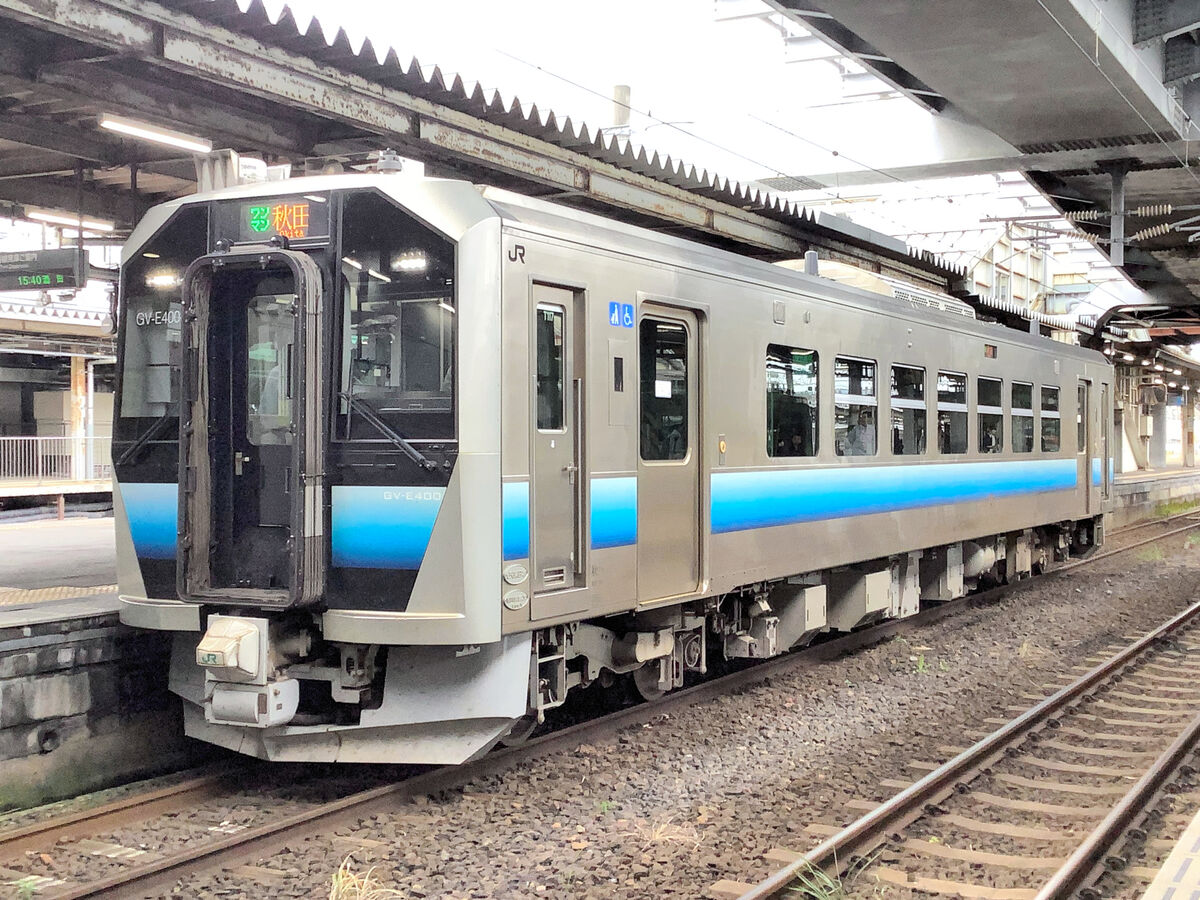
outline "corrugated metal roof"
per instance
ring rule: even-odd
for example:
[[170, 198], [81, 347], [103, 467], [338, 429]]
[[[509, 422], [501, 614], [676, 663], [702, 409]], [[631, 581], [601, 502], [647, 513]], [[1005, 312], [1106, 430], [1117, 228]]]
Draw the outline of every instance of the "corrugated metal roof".
[[[468, 84], [457, 74], [448, 81], [438, 66], [424, 67], [417, 58], [401, 59], [392, 47], [379, 48], [368, 38], [356, 49], [343, 27], [330, 36], [318, 17], [302, 26], [286, 4], [274, 22], [262, 0], [253, 0], [244, 13], [235, 0], [159, 0], [162, 6], [221, 25], [260, 41], [377, 83], [440, 104], [488, 122], [705, 197], [809, 230], [824, 231], [813, 215], [800, 206], [764, 190], [635, 145], [619, 137], [592, 131], [587, 124], [544, 110], [515, 96], [508, 104], [498, 90], [486, 90], [476, 82]], [[933, 253], [905, 246], [905, 252], [864, 243], [884, 255], [914, 261], [926, 269], [939, 270], [949, 277], [962, 277], [966, 270]]]

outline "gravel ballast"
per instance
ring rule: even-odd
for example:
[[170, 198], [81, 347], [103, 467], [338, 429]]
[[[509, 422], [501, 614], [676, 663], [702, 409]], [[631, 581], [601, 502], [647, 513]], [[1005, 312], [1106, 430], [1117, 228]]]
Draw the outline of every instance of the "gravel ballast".
[[755, 882], [776, 867], [761, 858], [772, 847], [805, 851], [815, 840], [803, 830], [808, 823], [844, 824], [862, 813], [851, 801], [884, 800], [893, 790], [879, 786], [882, 779], [914, 779], [913, 760], [943, 761], [950, 747], [973, 743], [969, 733], [994, 730], [987, 717], [1011, 718], [1014, 706], [1030, 707], [1029, 692], [1044, 695], [1071, 667], [1098, 653], [1113, 651], [1195, 601], [1200, 552], [1178, 536], [1157, 550], [1136, 551], [1027, 586], [994, 603], [966, 609], [931, 626], [828, 663], [771, 676], [764, 683], [631, 727], [602, 742], [585, 744], [471, 783], [464, 791], [405, 804], [320, 840], [301, 842], [258, 864], [270, 870], [269, 887], [243, 872], [198, 877], [178, 886], [176, 896], [328, 897], [332, 874], [353, 850], [352, 869], [361, 875], [373, 866], [375, 881], [408, 897], [551, 897], [620, 898], [703, 897], [720, 878]]

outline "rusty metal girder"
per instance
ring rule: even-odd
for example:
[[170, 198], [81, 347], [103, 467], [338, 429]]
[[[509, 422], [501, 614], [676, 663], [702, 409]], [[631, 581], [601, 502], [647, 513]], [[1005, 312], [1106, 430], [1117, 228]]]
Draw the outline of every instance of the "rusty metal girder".
[[[790, 225], [643, 176], [341, 70], [319, 64], [307, 57], [263, 44], [235, 31], [139, 0], [1, 0], [0, 14], [49, 31], [214, 83], [230, 84], [245, 92], [360, 128], [399, 143], [415, 155], [434, 149], [477, 165], [482, 160], [497, 168], [564, 190], [579, 191], [580, 173], [587, 173], [585, 192], [597, 199], [783, 255], [799, 254], [805, 245]], [[439, 146], [422, 138], [424, 133], [445, 139], [448, 146]]]

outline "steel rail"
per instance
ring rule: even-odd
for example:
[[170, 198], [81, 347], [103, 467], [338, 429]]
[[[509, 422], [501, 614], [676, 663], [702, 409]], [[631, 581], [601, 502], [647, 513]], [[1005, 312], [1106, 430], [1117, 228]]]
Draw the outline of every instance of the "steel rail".
[[1133, 660], [1150, 647], [1189, 623], [1200, 614], [1200, 601], [1176, 616], [999, 729], [970, 747], [796, 860], [742, 894], [739, 900], [763, 900], [782, 894], [795, 880], [798, 874], [814, 869], [829, 870], [848, 863], [852, 857], [864, 855], [886, 839], [891, 832], [910, 823], [923, 814], [926, 806], [950, 794], [957, 785], [1000, 758], [1014, 742]]
[[1035, 900], [1064, 900], [1089, 883], [1105, 869], [1105, 855], [1146, 809], [1153, 797], [1193, 751], [1200, 736], [1200, 716], [1199, 714], [1155, 761], [1150, 768], [1096, 827], [1036, 895]]
[[[366, 815], [373, 809], [385, 809], [404, 799], [454, 789], [478, 777], [507, 769], [513, 759], [526, 756], [534, 758], [562, 749], [583, 738], [593, 739], [632, 724], [648, 722], [676, 709], [725, 695], [732, 689], [760, 682], [777, 672], [806, 668], [881, 642], [893, 636], [927, 626], [967, 608], [985, 605], [1001, 597], [1040, 585], [1040, 576], [972, 594], [925, 609], [910, 617], [890, 621], [766, 660], [723, 676], [671, 693], [657, 702], [631, 707], [595, 720], [583, 722], [502, 750], [461, 766], [442, 767], [400, 782], [365, 790], [266, 825], [103, 879], [50, 895], [60, 899], [124, 895], [125, 891], [167, 888], [181, 873], [214, 866], [222, 855], [236, 856], [239, 860], [259, 858], [304, 835], [288, 834], [297, 829], [310, 830]], [[1198, 522], [1128, 545], [1056, 567], [1045, 574], [1051, 575], [1101, 560], [1200, 527]], [[86, 820], [86, 813], [71, 815], [72, 822]], [[44, 824], [46, 833], [56, 824], [56, 820]]]
[[67, 813], [20, 827], [0, 831], [0, 861], [16, 858], [31, 850], [41, 850], [62, 840], [71, 838], [85, 831], [89, 834], [133, 821], [139, 821], [178, 808], [189, 798], [201, 799], [218, 793], [228, 782], [230, 771], [224, 770], [192, 778], [167, 786], [121, 798], [99, 806]]

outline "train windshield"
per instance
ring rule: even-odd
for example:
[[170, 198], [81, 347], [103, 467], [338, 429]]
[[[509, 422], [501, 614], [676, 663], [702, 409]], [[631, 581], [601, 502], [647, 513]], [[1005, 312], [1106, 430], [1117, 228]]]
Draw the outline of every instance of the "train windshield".
[[364, 404], [404, 439], [443, 440], [455, 438], [454, 415], [455, 307], [453, 286], [454, 246], [376, 193], [364, 192], [348, 196], [344, 205], [340, 273], [343, 319], [339, 438], [381, 439], [380, 431], [354, 411]]

